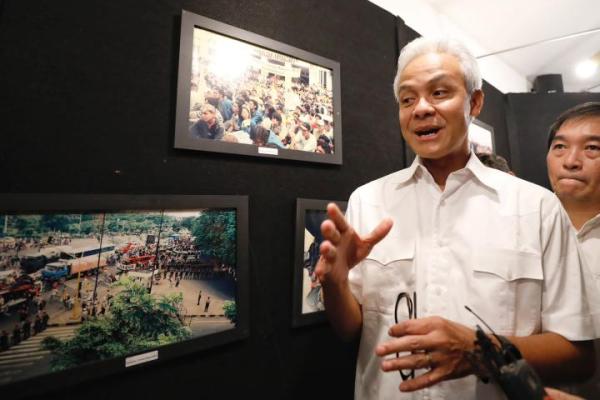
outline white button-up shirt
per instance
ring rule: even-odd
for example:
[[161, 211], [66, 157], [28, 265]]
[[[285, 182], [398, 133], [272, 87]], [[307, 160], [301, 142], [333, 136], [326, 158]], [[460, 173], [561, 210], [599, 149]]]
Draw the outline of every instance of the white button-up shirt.
[[[503, 399], [503, 395], [495, 385], [479, 383], [474, 376], [445, 382], [413, 393], [399, 393], [400, 376], [397, 372], [383, 373], [380, 367], [381, 359], [374, 354], [375, 345], [389, 339], [387, 332], [394, 322], [396, 296], [404, 292], [410, 296], [417, 291], [417, 318], [437, 315], [473, 328], [480, 322], [463, 307], [467, 304], [499, 334], [524, 336], [549, 331], [558, 333], [571, 340], [588, 340], [594, 337], [586, 301], [582, 294], [582, 275], [574, 236], [569, 230], [569, 222], [555, 196], [545, 189], [484, 165], [472, 154], [466, 167], [450, 174], [442, 192], [418, 157], [410, 167], [369, 183], [357, 189], [350, 197], [347, 214], [348, 222], [361, 234], [369, 233], [385, 216], [394, 219], [392, 230], [372, 251], [367, 258], [350, 271], [350, 288], [363, 309], [363, 326], [356, 374], [355, 399]], [[403, 299], [397, 311], [398, 322], [408, 319], [407, 306]]]
[[587, 265], [593, 273], [599, 289], [600, 291], [600, 213], [593, 218], [587, 221], [576, 234], [580, 246], [581, 252]]
[[[590, 301], [600, 302], [600, 213], [583, 225], [578, 232], [573, 226], [573, 229], [576, 233], [581, 255], [584, 260], [587, 270], [592, 277], [595, 284], [590, 290], [595, 290], [595, 294]], [[596, 361], [596, 370], [594, 376], [581, 385], [572, 385], [565, 388], [568, 391], [588, 399], [596, 399], [600, 398], [600, 340], [594, 341]], [[600, 306], [596, 306], [592, 313], [595, 315], [596, 335], [600, 334]]]

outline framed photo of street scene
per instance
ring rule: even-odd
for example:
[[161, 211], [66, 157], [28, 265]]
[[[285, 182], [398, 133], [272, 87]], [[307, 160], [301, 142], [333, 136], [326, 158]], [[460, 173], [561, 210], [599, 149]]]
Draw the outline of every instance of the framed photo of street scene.
[[472, 123], [469, 126], [468, 135], [471, 148], [476, 154], [493, 154], [495, 150], [494, 135], [494, 128], [490, 125], [483, 122], [477, 119], [473, 119]]
[[174, 148], [342, 165], [342, 147], [340, 66], [338, 62], [248, 31], [183, 10], [182, 10]]
[[186, 355], [241, 339], [248, 335], [248, 202], [245, 196], [5, 194], [0, 198], [0, 395], [17, 389], [21, 395], [29, 395], [85, 380]]
[[295, 246], [292, 325], [298, 327], [326, 321], [321, 286], [315, 274], [315, 269], [319, 256], [319, 248], [323, 240], [320, 228], [322, 222], [327, 218], [326, 211], [327, 204], [334, 202], [342, 211], [346, 210], [347, 202], [298, 198], [296, 207]]

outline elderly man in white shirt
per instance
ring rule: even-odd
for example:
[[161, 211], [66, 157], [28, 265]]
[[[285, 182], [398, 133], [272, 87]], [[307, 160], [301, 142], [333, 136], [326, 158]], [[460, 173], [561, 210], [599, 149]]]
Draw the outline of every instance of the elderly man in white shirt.
[[[596, 292], [600, 292], [600, 102], [591, 102], [578, 105], [562, 113], [551, 127], [548, 139], [547, 165], [550, 183], [555, 193], [562, 203], [572, 223], [586, 266], [596, 282]], [[583, 385], [571, 388], [576, 392], [590, 398], [600, 398], [600, 370], [597, 370], [595, 376]], [[600, 342], [596, 340], [596, 360], [600, 359]]]
[[584, 378], [592, 372], [594, 361], [589, 352], [594, 334], [574, 238], [569, 231], [569, 223], [557, 199], [547, 190], [485, 166], [470, 152], [467, 135], [468, 125], [480, 112], [483, 105], [482, 83], [476, 60], [463, 46], [451, 40], [419, 38], [406, 46], [399, 57], [394, 89], [398, 101], [402, 136], [418, 156], [410, 167], [361, 186], [351, 195], [346, 218], [333, 203], [327, 209], [329, 218], [321, 225], [325, 240], [321, 246], [321, 256], [316, 272], [323, 286], [326, 309], [333, 326], [343, 338], [361, 338], [357, 363], [355, 399], [504, 399], [498, 385], [481, 383], [477, 378], [469, 355], [475, 350], [475, 327], [479, 321], [463, 307], [468, 305], [498, 333], [508, 337], [544, 379]]

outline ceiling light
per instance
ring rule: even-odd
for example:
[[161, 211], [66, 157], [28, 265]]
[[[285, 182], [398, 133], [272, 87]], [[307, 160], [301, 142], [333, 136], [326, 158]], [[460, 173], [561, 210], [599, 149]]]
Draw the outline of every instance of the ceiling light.
[[582, 79], [585, 79], [593, 76], [598, 68], [598, 64], [596, 61], [588, 59], [581, 62], [577, 65], [575, 71], [577, 76]]

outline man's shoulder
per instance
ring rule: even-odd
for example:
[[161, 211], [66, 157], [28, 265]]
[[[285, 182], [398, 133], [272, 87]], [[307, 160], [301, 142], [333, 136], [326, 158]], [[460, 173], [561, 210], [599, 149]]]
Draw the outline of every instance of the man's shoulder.
[[410, 168], [405, 168], [366, 183], [358, 187], [353, 193], [354, 196], [359, 196], [380, 195], [382, 191], [386, 191], [391, 188], [398, 189], [400, 184], [408, 181], [411, 177], [412, 172]]
[[555, 198], [554, 194], [549, 190], [547, 188], [515, 176], [498, 170], [492, 169], [490, 172], [493, 176], [494, 181], [497, 182], [496, 189], [500, 192], [518, 193], [521, 195], [526, 195], [545, 198]]
[[506, 206], [523, 213], [540, 212], [548, 212], [552, 210], [557, 211], [561, 207], [560, 202], [553, 192], [537, 184], [498, 170], [490, 169], [487, 182], [495, 189], [498, 195], [498, 200]]

